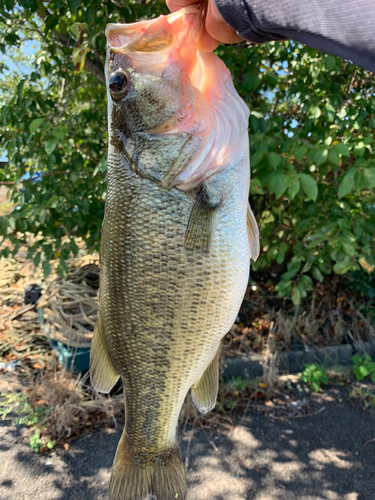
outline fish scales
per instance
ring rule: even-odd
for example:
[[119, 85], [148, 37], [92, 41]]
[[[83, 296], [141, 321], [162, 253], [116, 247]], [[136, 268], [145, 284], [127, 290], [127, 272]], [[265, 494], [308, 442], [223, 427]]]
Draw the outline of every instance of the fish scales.
[[[142, 449], [148, 450], [151, 434], [156, 449], [165, 447], [174, 442], [176, 424], [180, 408], [188, 390], [197, 380], [216, 353], [224, 331], [228, 331], [233, 323], [248, 280], [249, 252], [247, 246], [246, 214], [239, 212], [237, 200], [244, 196], [247, 189], [246, 183], [237, 188], [246, 174], [240, 164], [232, 166], [231, 187], [227, 201], [223, 206], [209, 253], [197, 253], [194, 249], [186, 250], [184, 246], [186, 228], [193, 205], [192, 201], [186, 202], [186, 194], [177, 190], [166, 192], [147, 179], [140, 178], [126, 166], [120, 168], [110, 157], [108, 163], [108, 184], [107, 206], [122, 209], [106, 210], [102, 231], [101, 266], [102, 272], [100, 293], [103, 298], [101, 312], [108, 350], [114, 353], [113, 362], [116, 371], [123, 377], [126, 395], [127, 413], [126, 427]], [[145, 424], [153, 433], [144, 434]]]
[[[176, 439], [177, 420], [187, 393], [191, 387], [193, 400], [200, 411], [209, 411], [216, 402], [220, 342], [235, 320], [248, 282], [250, 257], [256, 257], [257, 227], [247, 202], [250, 181], [246, 110], [227, 75], [228, 103], [237, 99], [236, 115], [226, 131], [222, 111], [225, 107], [208, 86], [196, 66], [210, 67], [216, 80], [225, 68], [214, 55], [198, 55], [197, 42], [203, 13], [194, 7], [177, 14], [138, 24], [140, 34], [134, 42], [137, 25], [110, 25], [107, 29], [109, 52], [106, 69], [109, 94], [109, 116], [108, 188], [101, 240], [101, 263], [99, 318], [95, 329], [91, 355], [91, 379], [96, 389], [108, 393], [121, 376], [125, 394], [125, 428], [116, 453], [110, 487], [110, 500], [143, 500], [152, 495], [159, 500], [185, 499], [186, 495], [185, 473]], [[235, 126], [239, 129], [236, 147], [225, 139]], [[163, 35], [170, 30], [169, 44], [158, 43], [158, 28]], [[173, 51], [173, 43], [180, 46], [179, 59]], [[183, 26], [185, 39], [177, 40]], [[189, 42], [192, 46], [189, 53], [184, 48]], [[211, 98], [213, 111], [207, 108]], [[195, 88], [191, 81], [201, 81]], [[179, 30], [172, 31], [177, 22]]]

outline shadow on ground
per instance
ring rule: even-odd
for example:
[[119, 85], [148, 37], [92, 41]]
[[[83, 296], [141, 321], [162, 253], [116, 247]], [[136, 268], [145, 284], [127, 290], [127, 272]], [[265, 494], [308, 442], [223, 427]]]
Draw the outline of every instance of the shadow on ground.
[[[343, 390], [337, 387], [326, 391], [321, 395], [308, 395], [310, 416], [286, 421], [275, 420], [250, 406], [248, 414], [235, 417], [233, 426], [223, 427], [216, 431], [194, 427], [188, 428], [182, 438], [181, 446], [187, 468], [188, 485], [189, 489], [188, 500], [375, 500], [375, 414], [370, 409], [364, 412], [359, 404], [351, 402], [338, 402]], [[34, 454], [24, 439], [25, 429], [17, 429], [6, 421], [0, 424], [0, 499], [5, 500], [90, 500], [103, 500], [107, 498], [110, 469], [121, 430], [103, 432], [81, 438], [71, 444], [69, 451], [59, 450], [46, 455]]]

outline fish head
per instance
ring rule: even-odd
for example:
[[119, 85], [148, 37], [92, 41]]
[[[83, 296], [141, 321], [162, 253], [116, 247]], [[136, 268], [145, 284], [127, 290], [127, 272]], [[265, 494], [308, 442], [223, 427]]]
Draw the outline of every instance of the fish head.
[[106, 29], [108, 45], [106, 68], [106, 77], [111, 124], [127, 136], [134, 133], [147, 131], [158, 132], [168, 132], [194, 113], [194, 104], [193, 87], [191, 83], [192, 72], [194, 71], [201, 20], [201, 13], [195, 8], [187, 12], [183, 21], [180, 16], [162, 16], [153, 20], [130, 24], [109, 24]]
[[178, 143], [178, 135], [193, 138], [195, 146], [189, 150], [189, 161], [168, 184], [187, 191], [193, 189], [206, 179], [233, 163], [240, 154], [247, 155], [247, 134], [249, 110], [235, 89], [229, 71], [221, 60], [213, 53], [202, 53], [199, 49], [199, 40], [204, 24], [204, 3], [192, 5], [167, 16], [131, 24], [109, 24], [106, 29], [108, 45], [106, 67], [106, 76], [108, 96], [108, 113], [110, 144], [114, 145], [116, 150], [125, 148], [129, 138], [140, 133], [169, 135], [168, 140], [172, 141], [172, 133]]

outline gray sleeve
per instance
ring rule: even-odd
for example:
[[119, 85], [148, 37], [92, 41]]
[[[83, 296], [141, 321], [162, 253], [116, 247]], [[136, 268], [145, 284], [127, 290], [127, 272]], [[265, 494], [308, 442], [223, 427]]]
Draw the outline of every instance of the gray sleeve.
[[375, 73], [375, 0], [214, 0], [220, 13], [227, 23], [237, 31], [240, 36], [249, 41], [259, 43], [276, 40], [292, 39], [317, 49], [349, 60]]

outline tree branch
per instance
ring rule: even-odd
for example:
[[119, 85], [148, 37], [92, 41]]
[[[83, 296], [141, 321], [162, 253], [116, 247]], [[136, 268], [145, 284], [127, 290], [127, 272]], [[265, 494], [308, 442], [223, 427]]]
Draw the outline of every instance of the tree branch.
[[101, 65], [95, 61], [94, 61], [87, 58], [85, 60], [85, 69], [95, 77], [98, 81], [104, 85], [105, 85], [105, 78], [103, 69]]
[[[105, 86], [105, 78], [103, 68], [99, 61], [88, 59], [86, 56], [85, 61], [85, 69], [90, 73], [101, 83]], [[54, 36], [57, 38], [60, 43], [66, 47], [70, 47], [73, 42], [73, 40], [65, 34], [54, 32]]]

